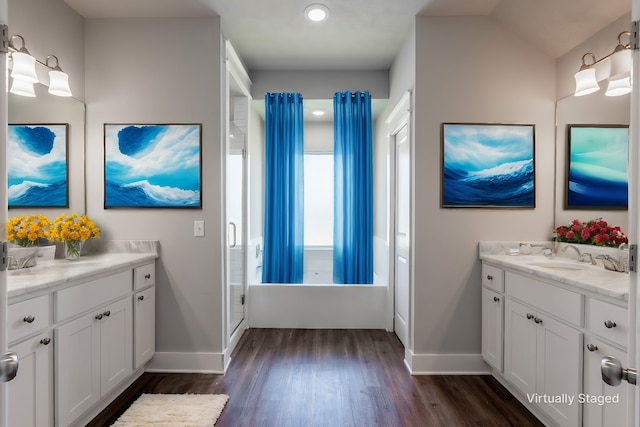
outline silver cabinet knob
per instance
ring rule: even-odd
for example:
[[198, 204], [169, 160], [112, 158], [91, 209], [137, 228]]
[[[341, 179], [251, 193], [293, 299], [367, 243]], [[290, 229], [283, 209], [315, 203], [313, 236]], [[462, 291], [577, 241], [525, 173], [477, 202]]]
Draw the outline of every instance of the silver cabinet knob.
[[605, 326], [605, 327], [610, 329], [616, 327], [616, 322], [609, 320], [605, 320], [604, 324]]
[[51, 339], [47, 337], [48, 338], [44, 338], [39, 342], [42, 344], [46, 346], [46, 345], [50, 344], [51, 340]]
[[110, 310], [108, 310], [103, 313], [105, 317], [109, 317], [111, 313]]
[[530, 320], [534, 318], [534, 315], [529, 313], [527, 313], [526, 316], [527, 319]]
[[495, 297], [494, 295], [493, 300], [495, 302], [499, 302], [500, 300], [500, 298], [499, 297]]
[[535, 316], [534, 321], [536, 324], [540, 324], [542, 323], [542, 319], [536, 317]]
[[23, 318], [23, 320], [24, 322], [29, 323], [33, 323], [35, 320], [35, 316], [31, 315], [28, 315]]
[[95, 316], [96, 321], [97, 320], [101, 320], [103, 318], [103, 314], [101, 313]]
[[627, 369], [623, 368], [621, 363], [615, 356], [605, 356], [601, 361], [601, 373], [603, 381], [609, 385], [613, 386], [617, 386], [621, 384], [622, 380], [628, 381], [631, 384], [636, 385], [637, 371], [631, 368]]
[[140, 301], [143, 301], [144, 299], [144, 295], [139, 295], [137, 299]]
[[16, 374], [17, 374], [19, 362], [17, 354], [14, 352], [8, 352], [0, 356], [0, 382], [6, 382], [10, 381], [15, 378]]
[[487, 280], [493, 280], [493, 276], [489, 275], [486, 276]]
[[593, 352], [599, 349], [598, 348], [596, 345], [592, 344], [589, 344], [586, 346], [587, 348], [590, 352]]
[[147, 274], [143, 277], [146, 279], [150, 279], [151, 278], [151, 274]]

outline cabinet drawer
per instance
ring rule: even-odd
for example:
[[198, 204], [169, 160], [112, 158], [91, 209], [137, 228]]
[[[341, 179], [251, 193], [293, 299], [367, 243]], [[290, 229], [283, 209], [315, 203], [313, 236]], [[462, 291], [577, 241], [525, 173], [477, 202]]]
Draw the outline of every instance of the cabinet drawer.
[[45, 328], [50, 325], [50, 311], [49, 294], [17, 303], [8, 306], [8, 331], [9, 343], [13, 342]]
[[136, 290], [144, 288], [156, 283], [155, 282], [155, 263], [151, 263], [143, 266], [138, 267], [134, 269], [134, 289]]
[[587, 328], [596, 334], [604, 338], [614, 342], [626, 348], [627, 344], [628, 320], [628, 312], [625, 308], [601, 301], [593, 299], [588, 299], [587, 304]]
[[482, 265], [482, 285], [486, 287], [494, 290], [501, 293], [504, 292], [504, 270], [484, 263]]
[[505, 276], [506, 290], [507, 294], [529, 304], [554, 316], [579, 326], [583, 326], [583, 295], [564, 289], [524, 276], [510, 272], [506, 272]]
[[132, 290], [132, 270], [129, 270], [79, 285], [56, 292], [56, 321], [58, 322], [71, 317], [118, 298], [124, 296]]

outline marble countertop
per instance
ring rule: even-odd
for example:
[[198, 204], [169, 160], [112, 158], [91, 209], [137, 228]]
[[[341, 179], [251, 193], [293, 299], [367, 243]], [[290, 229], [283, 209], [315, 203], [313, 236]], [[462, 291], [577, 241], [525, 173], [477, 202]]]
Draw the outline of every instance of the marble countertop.
[[[591, 265], [587, 263], [580, 263], [570, 257], [571, 254], [569, 250], [567, 256], [554, 255], [550, 258], [540, 253], [524, 255], [508, 255], [505, 251], [489, 250], [481, 245], [479, 257], [483, 260], [495, 265], [530, 274], [546, 279], [552, 280], [564, 285], [569, 288], [573, 288], [578, 292], [582, 290], [621, 300], [628, 301], [629, 293], [629, 275], [625, 273], [615, 272], [607, 270], [601, 265]], [[564, 263], [571, 267], [571, 263], [579, 264], [579, 269], [559, 268], [553, 268], [542, 266], [546, 263], [555, 263]]]
[[120, 271], [155, 260], [158, 256], [158, 243], [151, 241], [143, 244], [139, 243], [112, 243], [98, 247], [105, 252], [93, 252], [82, 256], [79, 260], [71, 261], [64, 259], [56, 259], [45, 261], [38, 261], [37, 266], [15, 270], [10, 270], [7, 274], [7, 290], [9, 300], [27, 294], [38, 293], [45, 290], [52, 291], [61, 289], [78, 281], [85, 280], [107, 273]]

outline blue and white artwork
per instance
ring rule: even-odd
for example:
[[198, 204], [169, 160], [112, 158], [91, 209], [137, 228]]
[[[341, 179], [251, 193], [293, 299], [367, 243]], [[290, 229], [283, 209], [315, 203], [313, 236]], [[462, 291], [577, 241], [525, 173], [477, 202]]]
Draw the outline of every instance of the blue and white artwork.
[[568, 125], [568, 169], [566, 209], [596, 208], [626, 209], [628, 204], [628, 154], [629, 132], [627, 125]]
[[442, 125], [443, 160], [442, 207], [506, 207], [535, 208], [534, 139], [534, 125], [474, 124], [446, 124]]
[[183, 208], [201, 208], [201, 124], [105, 124], [105, 208], [122, 207]]
[[8, 204], [9, 208], [26, 207], [68, 207], [68, 138], [68, 124], [9, 124], [8, 129], [7, 150]]

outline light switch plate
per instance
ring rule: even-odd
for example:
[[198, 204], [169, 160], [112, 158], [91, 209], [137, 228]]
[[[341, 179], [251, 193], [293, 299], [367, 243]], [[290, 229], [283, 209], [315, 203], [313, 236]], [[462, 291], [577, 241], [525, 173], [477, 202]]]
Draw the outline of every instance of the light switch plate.
[[205, 222], [202, 220], [197, 220], [195, 221], [194, 222], [194, 237], [204, 237], [205, 235]]

